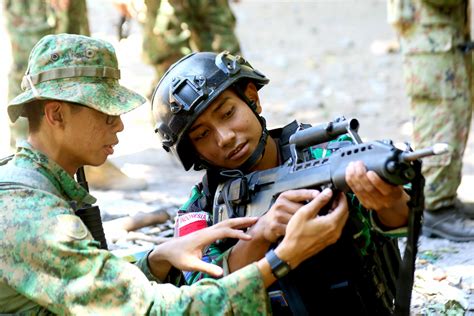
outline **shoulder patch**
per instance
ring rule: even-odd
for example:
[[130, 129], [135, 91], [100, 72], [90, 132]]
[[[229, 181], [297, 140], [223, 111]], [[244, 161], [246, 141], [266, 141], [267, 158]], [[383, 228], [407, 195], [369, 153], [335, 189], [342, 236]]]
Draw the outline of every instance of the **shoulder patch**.
[[91, 238], [92, 238], [87, 228], [80, 218], [74, 215], [65, 214], [61, 214], [56, 217], [61, 231], [67, 236], [71, 238], [76, 240], [80, 240], [84, 239], [89, 236]]
[[195, 231], [208, 227], [209, 213], [202, 211], [196, 212], [185, 213], [179, 216], [176, 221], [176, 228], [178, 232], [178, 237], [184, 236]]

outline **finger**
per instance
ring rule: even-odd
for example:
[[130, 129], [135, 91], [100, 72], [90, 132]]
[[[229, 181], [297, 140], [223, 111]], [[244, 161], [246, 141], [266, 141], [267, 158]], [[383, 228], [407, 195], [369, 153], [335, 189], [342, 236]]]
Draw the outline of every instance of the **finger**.
[[350, 162], [347, 167], [346, 170], [346, 174], [345, 179], [347, 184], [355, 194], [359, 194], [363, 191], [361, 186], [360, 183], [359, 177], [357, 173], [355, 162]]
[[349, 216], [349, 210], [347, 200], [343, 193], [342, 196], [338, 197], [338, 203], [336, 207], [332, 212], [325, 216], [319, 217], [314, 218], [313, 220], [315, 223], [322, 220], [335, 225], [335, 231], [340, 234]]
[[241, 230], [237, 229], [227, 228], [220, 228], [216, 235], [213, 239], [218, 240], [218, 239], [227, 238], [233, 238], [245, 240], [249, 240], [252, 239], [252, 235], [247, 234]]
[[286, 229], [287, 225], [283, 224], [277, 224], [274, 229], [274, 233], [277, 238], [285, 235], [286, 233]]
[[347, 184], [352, 188], [352, 183], [355, 181], [352, 179], [355, 179], [355, 170], [354, 163], [350, 161], [346, 168], [345, 173], [345, 179]]
[[258, 218], [259, 217], [239, 217], [241, 218], [237, 218], [227, 219], [221, 222], [216, 225], [213, 226], [215, 227], [220, 227], [241, 228], [245, 228], [251, 226], [257, 222]]
[[295, 202], [304, 202], [308, 200], [312, 200], [314, 198], [314, 194], [319, 192], [318, 190], [306, 189], [300, 189], [298, 190], [289, 190], [284, 192], [280, 194], [277, 200], [281, 198], [287, 199], [287, 200]]
[[336, 221], [341, 221], [342, 219], [344, 223], [349, 214], [348, 209], [348, 203], [345, 194], [341, 193], [340, 192], [336, 200], [336, 206], [332, 211], [331, 213], [326, 216], [331, 217], [332, 217], [336, 219]]
[[284, 212], [280, 212], [275, 216], [274, 221], [274, 222], [280, 224], [278, 225], [282, 225], [286, 226], [291, 219], [294, 213], [296, 213], [297, 210], [303, 206], [304, 205], [298, 205], [300, 206], [296, 208], [293, 213]]
[[380, 192], [382, 194], [386, 196], [390, 194], [394, 189], [395, 186], [390, 184], [386, 182], [379, 176], [373, 171], [368, 171], [367, 176], [369, 180]]
[[367, 170], [365, 166], [362, 161], [352, 162], [352, 172], [349, 179], [348, 183], [354, 193], [355, 193], [359, 200], [365, 207], [370, 208], [377, 204], [377, 201], [381, 200], [383, 197], [381, 193], [378, 189], [370, 180], [367, 175]]
[[189, 234], [181, 238], [189, 239], [193, 241], [196, 247], [204, 247], [209, 245], [221, 239], [226, 238], [233, 238], [245, 240], [251, 240], [252, 236], [247, 234], [241, 230], [228, 227], [224, 226], [224, 227], [216, 225], [199, 230]]
[[292, 201], [285, 198], [276, 201], [273, 205], [271, 209], [271, 212], [273, 212], [275, 216], [277, 212], [279, 214], [276, 216], [280, 216], [283, 214], [287, 214], [291, 217], [298, 209], [304, 205], [304, 204]]
[[189, 269], [182, 269], [184, 270], [199, 271], [212, 276], [214, 277], [218, 277], [223, 275], [223, 269], [220, 267], [216, 265], [205, 262], [196, 258], [195, 258], [188, 260], [189, 264]]
[[312, 218], [314, 218], [319, 212], [330, 200], [333, 194], [332, 190], [327, 188], [326, 187], [321, 193], [313, 192], [313, 199], [309, 203], [302, 207], [300, 209], [298, 212], [303, 212], [305, 215], [307, 219]]
[[360, 161], [355, 161], [357, 162], [352, 162], [351, 166], [352, 168], [352, 172], [350, 176], [350, 181], [355, 191], [369, 191], [373, 190], [372, 184], [371, 183], [366, 174], [367, 172], [365, 165]]

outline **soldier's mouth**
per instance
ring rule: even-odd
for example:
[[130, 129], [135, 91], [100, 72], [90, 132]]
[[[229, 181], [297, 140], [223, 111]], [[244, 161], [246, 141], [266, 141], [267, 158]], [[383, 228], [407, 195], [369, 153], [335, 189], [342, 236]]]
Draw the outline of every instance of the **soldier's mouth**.
[[248, 147], [249, 147], [247, 142], [246, 142], [239, 145], [232, 151], [227, 155], [227, 159], [230, 160], [238, 160], [242, 158], [248, 151]]
[[106, 150], [107, 155], [112, 155], [114, 152], [114, 146], [118, 143], [112, 143], [114, 144], [106, 145], [104, 146], [105, 152]]

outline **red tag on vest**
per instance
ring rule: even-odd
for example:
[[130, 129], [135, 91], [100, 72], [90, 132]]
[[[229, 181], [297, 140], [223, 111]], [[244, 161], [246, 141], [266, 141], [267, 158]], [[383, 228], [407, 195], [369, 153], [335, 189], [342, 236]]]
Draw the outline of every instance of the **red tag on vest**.
[[195, 231], [208, 227], [207, 220], [208, 220], [208, 216], [207, 212], [196, 212], [186, 213], [177, 217], [176, 225], [178, 232], [178, 236], [184, 236]]

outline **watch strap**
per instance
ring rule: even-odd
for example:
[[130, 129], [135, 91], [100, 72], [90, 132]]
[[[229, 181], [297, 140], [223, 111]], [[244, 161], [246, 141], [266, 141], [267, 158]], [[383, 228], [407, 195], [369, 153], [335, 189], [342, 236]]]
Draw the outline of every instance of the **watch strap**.
[[271, 268], [272, 272], [273, 275], [278, 279], [282, 278], [283, 277], [290, 272], [291, 268], [288, 263], [280, 259], [275, 253], [273, 249], [271, 249], [266, 253], [265, 257], [267, 260]]

